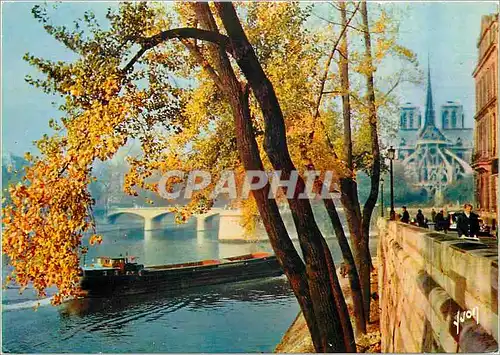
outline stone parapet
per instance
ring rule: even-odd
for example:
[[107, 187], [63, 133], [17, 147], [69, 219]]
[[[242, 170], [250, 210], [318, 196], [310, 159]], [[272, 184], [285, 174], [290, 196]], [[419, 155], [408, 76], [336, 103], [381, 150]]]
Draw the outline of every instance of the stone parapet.
[[[382, 352], [477, 352], [496, 351], [498, 347], [498, 251], [496, 244], [458, 239], [455, 235], [439, 233], [397, 222], [390, 222], [384, 219], [378, 219], [379, 241], [377, 254], [379, 262], [379, 288], [381, 313], [380, 317], [382, 338]], [[456, 323], [457, 312], [465, 321]]]

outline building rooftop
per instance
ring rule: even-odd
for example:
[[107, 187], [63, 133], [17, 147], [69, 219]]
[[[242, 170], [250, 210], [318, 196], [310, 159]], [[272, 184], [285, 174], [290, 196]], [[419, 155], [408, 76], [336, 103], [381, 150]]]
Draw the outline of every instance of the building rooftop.
[[407, 149], [413, 149], [415, 148], [418, 136], [418, 131], [416, 130], [400, 130], [398, 133], [397, 140], [395, 146], [397, 148], [402, 149], [400, 148]]
[[446, 130], [445, 135], [446, 139], [452, 143], [453, 145], [457, 145], [458, 141], [462, 144], [463, 148], [473, 148], [473, 129], [471, 128], [461, 128], [457, 129], [452, 129]]
[[462, 104], [458, 101], [445, 101], [447, 102], [441, 105], [442, 106], [462, 106]]

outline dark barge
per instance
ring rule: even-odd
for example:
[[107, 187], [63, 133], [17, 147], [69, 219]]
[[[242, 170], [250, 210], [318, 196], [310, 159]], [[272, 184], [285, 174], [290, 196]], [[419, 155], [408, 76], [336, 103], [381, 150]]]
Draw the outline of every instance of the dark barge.
[[176, 264], [152, 266], [146, 266], [133, 262], [128, 258], [120, 258], [98, 257], [95, 265], [84, 267], [80, 285], [85, 297], [103, 297], [129, 295], [182, 289], [193, 287], [279, 276], [283, 274], [280, 266], [275, 256], [268, 253], [255, 253], [218, 260], [207, 260]]

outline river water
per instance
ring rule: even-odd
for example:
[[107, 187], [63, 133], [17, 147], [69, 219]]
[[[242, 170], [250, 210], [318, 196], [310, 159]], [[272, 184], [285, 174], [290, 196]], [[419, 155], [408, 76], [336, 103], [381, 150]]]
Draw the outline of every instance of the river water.
[[[299, 308], [285, 277], [279, 277], [158, 294], [107, 299], [75, 300], [58, 307], [50, 306], [49, 299], [37, 300], [32, 290], [28, 289], [21, 294], [13, 287], [2, 291], [2, 318], [3, 352], [26, 353], [157, 353], [180, 352], [272, 352], [279, 341], [296, 316]], [[138, 257], [138, 262], [148, 265], [194, 261], [209, 258], [221, 258], [260, 251], [272, 251], [268, 242], [234, 243], [222, 243], [217, 240], [217, 228], [197, 233], [194, 221], [184, 225], [177, 225], [167, 217], [161, 229], [144, 233], [141, 220], [131, 217], [122, 216], [112, 225], [98, 220], [98, 226], [104, 238], [102, 245], [90, 247], [85, 263], [99, 255], [115, 256], [128, 254]], [[335, 239], [327, 238], [335, 260], [341, 261], [340, 250]], [[33, 307], [38, 301], [40, 306], [35, 311]], [[331, 231], [326, 230], [325, 235], [331, 236]]]

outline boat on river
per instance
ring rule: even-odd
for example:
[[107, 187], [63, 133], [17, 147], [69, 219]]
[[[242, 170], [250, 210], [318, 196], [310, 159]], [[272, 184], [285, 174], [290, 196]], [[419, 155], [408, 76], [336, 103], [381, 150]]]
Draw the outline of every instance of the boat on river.
[[127, 257], [114, 258], [108, 257], [98, 257], [95, 263], [87, 267], [83, 267], [80, 284], [82, 291], [86, 297], [105, 297], [159, 292], [201, 286], [241, 281], [269, 277], [281, 276], [283, 272], [275, 256], [269, 253], [259, 252], [217, 260], [213, 259], [175, 264], [147, 266], [134, 262], [133, 258]]

